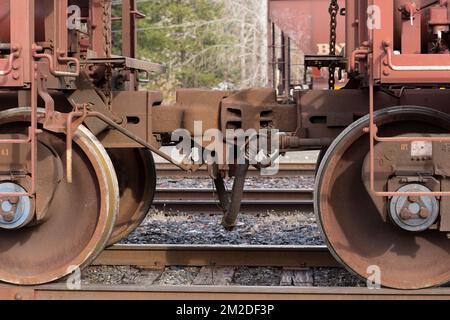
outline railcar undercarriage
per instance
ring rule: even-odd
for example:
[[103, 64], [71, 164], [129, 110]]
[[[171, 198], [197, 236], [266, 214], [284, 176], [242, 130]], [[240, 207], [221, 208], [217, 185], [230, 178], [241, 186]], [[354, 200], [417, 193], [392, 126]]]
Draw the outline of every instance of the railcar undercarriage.
[[[323, 150], [315, 191], [315, 209], [319, 225], [332, 253], [348, 269], [364, 278], [370, 278], [373, 265], [381, 270], [381, 284], [388, 287], [411, 289], [430, 287], [450, 281], [450, 115], [450, 55], [449, 51], [450, 5], [448, 1], [356, 0], [341, 1], [331, 0], [330, 10], [332, 22], [330, 55], [306, 57], [306, 68], [327, 67], [330, 72], [329, 90], [301, 90], [286, 83], [281, 97], [273, 88], [258, 88], [229, 92], [188, 89], [179, 90], [174, 105], [164, 106], [161, 92], [139, 91], [139, 84], [151, 75], [164, 71], [164, 66], [136, 59], [136, 19], [139, 15], [135, 0], [122, 0], [122, 57], [111, 54], [111, 0], [0, 0], [0, 7], [0, 252], [0, 281], [28, 286], [54, 281], [90, 264], [104, 248], [125, 238], [142, 222], [152, 204], [157, 176], [152, 152], [176, 164], [181, 170], [194, 171], [206, 165], [215, 184], [224, 212], [223, 227], [233, 229], [239, 212], [245, 179], [249, 165], [267, 171], [281, 154], [293, 151]], [[346, 45], [342, 55], [335, 51], [337, 14], [345, 15]], [[160, 151], [161, 147], [180, 143], [184, 134], [185, 161], [178, 162]], [[335, 90], [335, 69], [348, 73], [348, 82], [342, 90]], [[227, 193], [223, 179], [227, 176], [235, 177], [233, 191]], [[209, 157], [193, 157], [193, 149]], [[227, 155], [221, 163], [216, 161], [222, 153]], [[67, 25], [68, 19], [76, 22], [74, 26]]]

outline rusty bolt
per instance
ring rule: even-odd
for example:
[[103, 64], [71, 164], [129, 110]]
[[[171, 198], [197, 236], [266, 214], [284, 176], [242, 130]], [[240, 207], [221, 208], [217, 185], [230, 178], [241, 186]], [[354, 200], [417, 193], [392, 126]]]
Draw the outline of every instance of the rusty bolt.
[[11, 213], [7, 213], [2, 215], [3, 219], [7, 222], [13, 222], [15, 217], [15, 214], [10, 212]]
[[404, 220], [410, 220], [412, 217], [412, 215], [408, 208], [403, 208], [400, 213], [400, 217]]
[[12, 204], [17, 204], [19, 201], [19, 197], [11, 197], [7, 200]]
[[387, 70], [383, 70], [383, 75], [385, 76], [389, 76], [390, 74], [391, 73]]
[[118, 124], [122, 124], [124, 123], [124, 119], [121, 117], [115, 117], [114, 120], [114, 122]]
[[419, 197], [415, 196], [411, 196], [408, 198], [409, 202], [416, 203], [418, 203], [420, 201]]
[[423, 219], [426, 219], [430, 217], [432, 213], [431, 213], [429, 209], [425, 208], [421, 208], [421, 212], [420, 210], [419, 216]]
[[13, 72], [12, 76], [14, 80], [18, 80], [20, 78], [20, 74], [17, 72]]

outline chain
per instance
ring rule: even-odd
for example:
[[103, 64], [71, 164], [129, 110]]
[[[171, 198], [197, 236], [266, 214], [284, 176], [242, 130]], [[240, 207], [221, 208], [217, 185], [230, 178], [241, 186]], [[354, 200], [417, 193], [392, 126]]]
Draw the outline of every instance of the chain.
[[[103, 26], [104, 48], [104, 54], [106, 58], [111, 58], [112, 43], [111, 16], [112, 4], [111, 0], [102, 0], [101, 3], [103, 11]], [[113, 76], [112, 71], [112, 64], [106, 64], [105, 77], [105, 82], [106, 86], [105, 90], [105, 94], [107, 101], [108, 106], [111, 106], [112, 102], [112, 80]]]
[[[331, 0], [329, 9], [330, 19], [330, 55], [335, 56], [336, 54], [337, 29], [337, 16], [339, 11], [339, 7], [338, 0]], [[333, 65], [329, 67], [329, 89], [334, 91], [335, 87], [335, 73], [336, 69]]]

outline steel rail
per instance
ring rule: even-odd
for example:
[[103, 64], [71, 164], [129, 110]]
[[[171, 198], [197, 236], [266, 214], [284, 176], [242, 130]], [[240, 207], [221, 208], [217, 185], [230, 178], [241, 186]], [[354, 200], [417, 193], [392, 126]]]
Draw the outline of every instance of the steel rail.
[[[313, 190], [283, 189], [266, 189], [263, 188], [259, 189], [245, 189], [243, 200], [258, 200], [262, 198], [273, 197], [277, 200], [289, 200], [293, 201], [298, 200], [303, 200], [305, 201], [313, 199]], [[178, 199], [194, 200], [215, 199], [216, 191], [212, 189], [197, 189], [189, 188], [191, 189], [175, 188], [158, 188], [156, 191], [156, 199], [165, 200], [180, 200]]]
[[[137, 300], [141, 299], [170, 300], [270, 300], [360, 300], [364, 299], [379, 300], [450, 300], [450, 288], [440, 288], [408, 291], [404, 290], [378, 289], [370, 290], [366, 288], [302, 287], [264, 287], [218, 286], [164, 286], [142, 285], [83, 285], [75, 290], [65, 283], [28, 287], [0, 285], [0, 300], [119, 300], [130, 299]], [[222, 263], [229, 266], [242, 262], [237, 259], [230, 261], [238, 252], [249, 264], [261, 266], [276, 258], [281, 258], [299, 251], [303, 256], [291, 256], [295, 259], [307, 257], [312, 254], [327, 255], [332, 258], [325, 247], [314, 247], [244, 246], [199, 246], [165, 245], [150, 246], [146, 245], [117, 245], [106, 250], [95, 263], [100, 264], [156, 266], [167, 263], [188, 263], [199, 266]], [[221, 255], [220, 260], [216, 260], [208, 254], [213, 253]], [[317, 265], [314, 260], [309, 256], [309, 263]], [[260, 261], [255, 262], [255, 258]], [[278, 256], [269, 256], [274, 254]]]
[[[273, 176], [265, 176], [261, 175], [260, 171], [254, 168], [250, 168], [248, 174], [249, 177], [281, 177], [304, 176], [315, 176], [316, 172], [316, 164], [314, 163], [303, 164], [287, 163], [281, 163], [277, 174]], [[205, 167], [200, 168], [198, 171], [190, 173], [183, 171], [174, 165], [169, 163], [157, 163], [156, 166], [158, 177], [192, 177], [190, 178], [199, 177], [209, 177], [208, 172]]]
[[[310, 190], [303, 190], [261, 189], [253, 189], [251, 190], [245, 190], [242, 205], [242, 211], [248, 213], [262, 213], [272, 209], [277, 212], [304, 211], [313, 211], [313, 192]], [[194, 213], [221, 213], [217, 192], [212, 189], [163, 189], [161, 188], [157, 190], [154, 202], [155, 208], [161, 211], [183, 212]]]
[[392, 290], [388, 289], [370, 290], [366, 288], [311, 288], [289, 287], [235, 287], [231, 286], [225, 287], [197, 286], [118, 286], [96, 285], [82, 285], [80, 290], [71, 290], [63, 283], [33, 287], [0, 287], [0, 299], [7, 300], [117, 300], [152, 300], [253, 300], [257, 301], [272, 300], [363, 300], [367, 299], [376, 300], [450, 300], [450, 288], [444, 288], [410, 291]]
[[97, 259], [93, 265], [126, 266], [136, 266], [148, 268], [161, 268], [167, 266], [189, 266], [202, 267], [206, 266], [237, 267], [245, 266], [254, 267], [274, 267], [297, 268], [322, 267], [341, 267], [325, 246], [234, 246], [212, 245], [116, 245], [104, 251]]

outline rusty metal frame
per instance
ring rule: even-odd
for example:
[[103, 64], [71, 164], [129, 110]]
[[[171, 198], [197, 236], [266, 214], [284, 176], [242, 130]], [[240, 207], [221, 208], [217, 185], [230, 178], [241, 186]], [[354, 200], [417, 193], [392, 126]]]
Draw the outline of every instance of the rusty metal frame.
[[[111, 0], [89, 0], [89, 10], [91, 27], [90, 28], [91, 32], [90, 41], [91, 41], [90, 48], [92, 51], [96, 53], [98, 57], [106, 57], [105, 51], [104, 34], [104, 28], [109, 26], [105, 26], [106, 22], [103, 15], [102, 1], [107, 1], [111, 2]], [[92, 26], [93, 25], [96, 27], [92, 28]]]
[[229, 300], [265, 301], [274, 300], [362, 300], [370, 299], [378, 300], [449, 300], [450, 293], [448, 288], [443, 288], [420, 290], [396, 290], [390, 289], [370, 290], [366, 288], [310, 288], [288, 287], [245, 287], [227, 286], [223, 287], [217, 286], [162, 286], [94, 285], [82, 286], [81, 290], [70, 290], [66, 284], [55, 284], [28, 288], [18, 287], [0, 287], [0, 298], [6, 300], [122, 300], [126, 299], [141, 300], [178, 300], [182, 301], [191, 300], [216, 300], [220, 301]]
[[8, 60], [7, 68], [0, 70], [0, 76], [6, 76], [10, 74], [13, 71], [14, 65], [15, 60], [20, 57], [20, 47], [15, 46], [15, 47], [10, 48], [12, 49], [11, 55], [10, 53]]
[[33, 53], [34, 58], [39, 59], [43, 59], [48, 60], [49, 70], [51, 74], [57, 77], [78, 77], [80, 73], [80, 61], [78, 58], [66, 57], [64, 52], [62, 51], [57, 52], [56, 55], [57, 56], [56, 60], [60, 62], [67, 63], [67, 65], [71, 65], [71, 64], [75, 65], [75, 71], [71, 72], [72, 71], [60, 71], [56, 69], [58, 68], [55, 63], [54, 56], [50, 54], [46, 53], [38, 53], [38, 51], [42, 51], [44, 48], [34, 45], [33, 46], [34, 55]]
[[[379, 58], [382, 54], [379, 49], [378, 53], [378, 57], [372, 53], [368, 55], [369, 65], [369, 116], [370, 120], [369, 127], [363, 130], [370, 135], [370, 152], [369, 156], [370, 166], [370, 190], [375, 196], [382, 197], [407, 197], [414, 196], [421, 197], [425, 196], [444, 197], [450, 197], [450, 191], [446, 192], [385, 192], [377, 191], [375, 185], [375, 142], [385, 142], [389, 143], [396, 142], [412, 142], [416, 141], [433, 142], [450, 142], [450, 137], [380, 137], [378, 134], [378, 128], [375, 122], [374, 86], [376, 74], [376, 70], [379, 66]], [[372, 29], [370, 33], [374, 48], [376, 47], [377, 41], [382, 43], [387, 57], [387, 65], [394, 70], [392, 63], [392, 52], [390, 49], [388, 40], [382, 40], [384, 31], [376, 30]], [[383, 5], [393, 5], [393, 0], [384, 0]], [[373, 3], [381, 5], [380, 0], [373, 0]], [[433, 71], [431, 70], [421, 70], [424, 71]], [[360, 53], [356, 52], [355, 56]], [[392, 16], [388, 15], [388, 19]]]
[[[12, 50], [10, 57], [10, 66], [13, 67], [14, 62], [21, 54], [25, 54], [24, 65], [24, 80], [28, 79], [27, 74], [31, 74], [31, 90], [32, 94], [31, 105], [31, 122], [28, 131], [28, 135], [26, 139], [4, 139], [0, 140], [0, 144], [31, 144], [31, 188], [29, 192], [9, 193], [0, 193], [0, 197], [18, 197], [23, 196], [34, 197], [36, 190], [37, 146], [37, 135], [39, 132], [37, 125], [37, 89], [36, 80], [37, 74], [36, 72], [37, 68], [34, 61], [30, 65], [32, 53], [31, 43], [34, 43], [34, 31], [29, 28], [34, 25], [34, 20], [35, 4], [33, 0], [10, 0], [11, 16], [11, 21], [21, 21], [27, 26], [25, 34], [19, 34], [19, 28], [11, 28], [11, 32]], [[29, 64], [29, 70], [26, 69]], [[8, 73], [9, 69], [5, 71]]]
[[181, 169], [188, 172], [191, 172], [199, 169], [200, 165], [193, 164], [189, 163], [180, 163], [174, 162], [172, 158], [155, 147], [143, 139], [139, 137], [115, 122], [103, 114], [99, 112], [95, 111], [88, 111], [86, 112], [84, 108], [82, 112], [78, 111], [74, 111], [68, 114], [67, 115], [67, 127], [73, 129], [67, 131], [67, 141], [72, 141], [71, 134], [76, 126], [73, 123], [75, 119], [83, 118], [83, 120], [90, 117], [95, 117], [107, 124], [124, 135], [133, 140], [142, 146], [150, 150], [164, 159], [174, 164]]
[[[0, 193], [0, 197], [19, 197], [23, 196], [34, 197], [36, 192], [37, 154], [37, 135], [40, 131], [37, 126], [37, 110], [38, 90], [36, 82], [36, 78], [37, 74], [32, 78], [31, 91], [32, 92], [31, 99], [31, 117], [30, 126], [28, 130], [28, 137], [25, 139], [6, 139], [0, 140], [0, 144], [31, 144], [31, 188], [29, 192], [4, 193]], [[35, 62], [34, 64], [34, 68], [37, 69]]]

